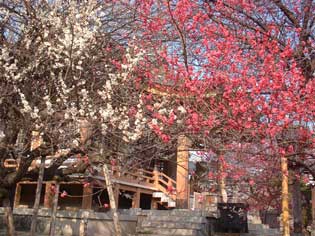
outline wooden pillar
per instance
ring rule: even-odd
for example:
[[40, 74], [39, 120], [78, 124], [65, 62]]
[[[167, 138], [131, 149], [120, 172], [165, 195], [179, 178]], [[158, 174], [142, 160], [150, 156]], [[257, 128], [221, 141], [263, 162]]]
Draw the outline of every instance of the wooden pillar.
[[289, 215], [289, 200], [288, 181], [288, 167], [287, 158], [283, 157], [281, 157], [281, 161], [282, 181], [282, 225], [283, 229], [282, 236], [290, 236], [290, 226]]
[[22, 187], [20, 183], [17, 183], [16, 186], [16, 188], [14, 200], [14, 208], [17, 208], [19, 206], [21, 195], [21, 187]]
[[140, 195], [141, 193], [139, 188], [137, 188], [132, 200], [132, 208], [139, 208], [140, 206]]
[[52, 208], [53, 204], [53, 200], [54, 194], [52, 190], [52, 182], [46, 182], [45, 192], [44, 201], [44, 207], [47, 208]]
[[182, 135], [178, 137], [177, 150], [177, 162], [176, 183], [176, 190], [177, 194], [176, 205], [177, 208], [188, 209], [189, 205], [189, 174], [188, 170], [189, 156], [189, 149], [191, 145], [190, 141], [186, 136]]
[[84, 187], [83, 190], [82, 208], [83, 209], [91, 209], [92, 205], [92, 200], [93, 188], [90, 186], [86, 186], [88, 187]]

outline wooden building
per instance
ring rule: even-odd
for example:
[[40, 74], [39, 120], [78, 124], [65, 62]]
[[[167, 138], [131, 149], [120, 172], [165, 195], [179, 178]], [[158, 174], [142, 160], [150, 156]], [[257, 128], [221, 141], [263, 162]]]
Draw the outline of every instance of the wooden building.
[[[174, 208], [189, 209], [189, 204], [190, 194], [188, 165], [189, 159], [189, 140], [184, 137], [179, 137], [176, 160], [172, 161], [161, 161], [155, 164], [153, 169], [131, 169], [125, 170], [117, 166], [110, 166], [115, 198], [118, 208], [125, 209], [131, 208], [154, 209], [167, 209]], [[101, 170], [101, 166], [92, 166], [96, 173], [92, 175], [78, 174], [71, 175], [71, 180], [66, 182], [58, 182], [60, 188], [59, 192], [58, 209], [72, 210], [81, 209], [92, 209], [96, 211], [104, 211], [109, 205], [109, 200], [104, 177]], [[32, 208], [34, 204], [37, 182], [35, 181], [24, 180], [16, 184], [14, 203], [14, 207]], [[41, 194], [40, 207], [47, 208], [51, 208], [55, 192], [56, 180], [44, 181]], [[7, 168], [17, 168], [17, 164], [12, 160], [8, 160], [5, 164]], [[159, 165], [163, 165], [162, 169]]]

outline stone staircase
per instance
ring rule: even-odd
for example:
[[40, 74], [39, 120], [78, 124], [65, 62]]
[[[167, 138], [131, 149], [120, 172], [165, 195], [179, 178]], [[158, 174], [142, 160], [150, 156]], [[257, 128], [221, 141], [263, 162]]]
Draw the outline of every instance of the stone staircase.
[[250, 214], [248, 216], [248, 233], [241, 233], [240, 236], [281, 236], [281, 233], [279, 229], [275, 228], [270, 228], [268, 225], [262, 224], [262, 222], [259, 216], [255, 216]]
[[196, 211], [175, 209], [176, 210], [168, 210], [162, 211], [152, 210], [147, 212], [141, 211], [142, 215], [138, 217], [138, 222], [136, 230], [136, 236], [209, 236], [209, 224], [207, 220], [204, 212], [200, 211]]
[[176, 207], [176, 203], [171, 197], [166, 194], [162, 192], [154, 192], [152, 196], [154, 198], [159, 199], [159, 202], [167, 208], [174, 208]]

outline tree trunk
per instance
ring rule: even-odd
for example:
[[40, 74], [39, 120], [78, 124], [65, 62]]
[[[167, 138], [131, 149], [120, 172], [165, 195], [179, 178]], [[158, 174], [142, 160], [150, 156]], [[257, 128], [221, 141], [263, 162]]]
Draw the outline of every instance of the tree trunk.
[[7, 232], [8, 236], [15, 236], [15, 232], [13, 216], [12, 209], [10, 205], [10, 203], [9, 199], [7, 199], [3, 201], [4, 205], [5, 209], [4, 208], [5, 214], [5, 220], [7, 224]]
[[51, 218], [51, 222], [49, 236], [55, 236], [56, 217], [57, 213], [58, 202], [59, 192], [59, 187], [60, 187], [59, 183], [56, 183], [55, 189], [55, 193], [53, 201], [53, 206]]
[[290, 232], [289, 213], [289, 201], [288, 182], [288, 165], [287, 160], [285, 157], [281, 157], [281, 161], [282, 181], [282, 224], [283, 230], [282, 235], [285, 236], [290, 236]]
[[121, 236], [122, 234], [121, 226], [119, 220], [119, 218], [117, 210], [115, 198], [112, 183], [109, 175], [109, 171], [108, 168], [105, 163], [103, 166], [103, 171], [107, 189], [110, 202], [110, 206], [113, 214], [113, 220], [116, 233], [116, 236]]
[[292, 212], [294, 223], [294, 236], [302, 236], [302, 228], [303, 230], [302, 221], [302, 201], [301, 203], [302, 196], [300, 186], [300, 182], [296, 177], [292, 186]]
[[41, 195], [42, 186], [44, 173], [45, 165], [45, 156], [42, 156], [40, 166], [38, 179], [36, 192], [34, 205], [33, 210], [32, 222], [31, 225], [30, 236], [35, 236], [36, 227], [40, 201]]

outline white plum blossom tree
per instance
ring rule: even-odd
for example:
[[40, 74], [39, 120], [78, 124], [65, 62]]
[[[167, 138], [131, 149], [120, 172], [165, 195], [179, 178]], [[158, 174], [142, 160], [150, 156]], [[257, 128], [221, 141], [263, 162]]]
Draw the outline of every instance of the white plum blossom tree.
[[[53, 155], [59, 150], [67, 148], [68, 152], [61, 157], [55, 158], [45, 172], [52, 177], [63, 161], [77, 153], [84, 155], [101, 146], [98, 146], [109, 135], [118, 137], [121, 142], [130, 143], [134, 142], [140, 138], [147, 124], [147, 117], [145, 113], [143, 98], [144, 83], [134, 83], [139, 77], [139, 64], [143, 59], [144, 51], [132, 44], [132, 38], [121, 37], [124, 33], [132, 31], [132, 19], [130, 20], [128, 10], [124, 12], [125, 20], [123, 29], [121, 18], [112, 16], [117, 13], [117, 5], [111, 1], [40, 1], [32, 3], [25, 1], [11, 1], [0, 3], [0, 131], [1, 135], [0, 158], [2, 166], [5, 159], [12, 158], [19, 160], [19, 169], [13, 172], [0, 167], [0, 187], [5, 188], [12, 186], [23, 177], [34, 159], [41, 155]], [[35, 130], [40, 133], [44, 142], [38, 149], [31, 150], [31, 133]], [[79, 131], [83, 124], [88, 125], [88, 134], [84, 139], [80, 138]]]

